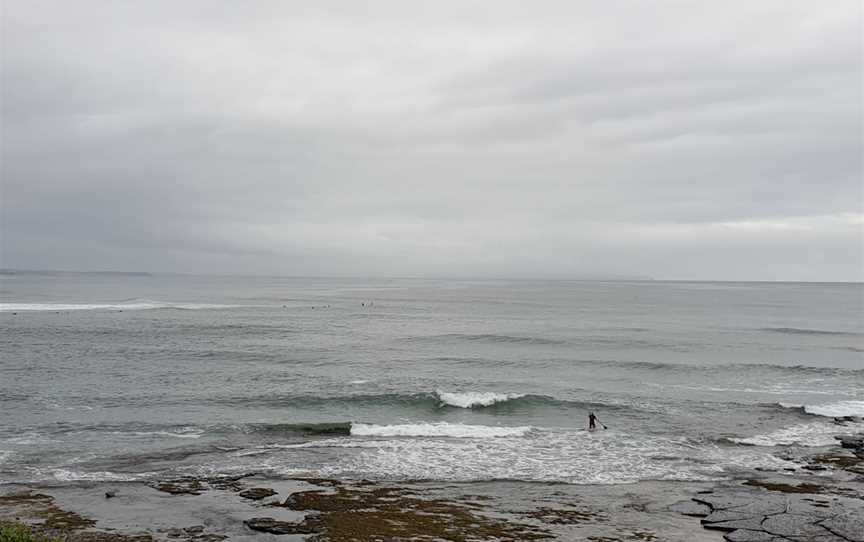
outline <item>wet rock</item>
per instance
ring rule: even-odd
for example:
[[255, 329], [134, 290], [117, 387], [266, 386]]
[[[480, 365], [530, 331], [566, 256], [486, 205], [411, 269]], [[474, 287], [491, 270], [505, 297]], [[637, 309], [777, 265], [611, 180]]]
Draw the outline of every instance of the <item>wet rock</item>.
[[159, 482], [151, 485], [154, 489], [174, 495], [188, 494], [189, 495], [200, 495], [203, 488], [200, 482], [194, 479], [187, 480], [180, 480]]
[[816, 524], [813, 517], [793, 514], [781, 514], [776, 516], [772, 516], [765, 518], [761, 525], [762, 530], [771, 534], [785, 537], [812, 540], [832, 534], [822, 526]]
[[703, 524], [721, 523], [724, 522], [745, 520], [756, 517], [756, 513], [752, 513], [747, 511], [735, 510], [724, 510], [714, 510], [706, 517], [702, 521]]
[[[317, 521], [324, 540], [342, 541], [451, 540], [457, 541], [480, 540], [494, 540], [502, 542], [524, 542], [556, 538], [548, 530], [535, 524], [528, 524], [489, 516], [477, 512], [476, 505], [454, 500], [416, 496], [416, 492], [403, 487], [372, 484], [342, 484], [327, 491], [313, 490], [294, 493], [281, 505], [293, 510], [311, 512], [302, 523]], [[572, 525], [585, 519], [595, 519], [596, 513], [587, 518], [582, 511], [541, 509], [525, 514], [538, 521], [560, 525]]]
[[850, 422], [860, 422], [862, 417], [848, 415], [846, 416], [841, 416], [833, 418], [834, 423], [840, 425], [845, 425]]
[[724, 537], [728, 542], [788, 542], [788, 539], [783, 539], [764, 532], [764, 531], [740, 530], [726, 534]]
[[244, 524], [251, 529], [256, 531], [279, 535], [290, 534], [312, 534], [317, 532], [314, 528], [305, 522], [299, 523], [280, 521], [273, 518], [260, 517], [254, 518], [244, 521]]
[[747, 530], [762, 530], [762, 526], [763, 516], [756, 516], [745, 518], [722, 521], [708, 521], [711, 516], [702, 520], [703, 526], [708, 529], [711, 529], [727, 531], [735, 531], [740, 529]]
[[239, 494], [241, 497], [252, 500], [260, 500], [277, 494], [277, 492], [272, 489], [268, 488], [252, 488], [239, 492]]
[[790, 484], [785, 481], [769, 480], [747, 480], [744, 485], [760, 487], [773, 491], [788, 493], [801, 493], [810, 494], [821, 493], [825, 490], [823, 486], [806, 482], [798, 484]]
[[829, 531], [851, 542], [864, 542], [864, 510], [858, 513], [852, 512], [843, 513], [821, 522], [822, 526]]
[[193, 535], [203, 533], [203, 532], [205, 528], [203, 525], [198, 525], [194, 526], [191, 526], [183, 529], [183, 531], [187, 534]]
[[574, 510], [544, 507], [530, 512], [522, 513], [524, 515], [548, 524], [559, 525], [573, 525], [600, 520], [608, 520], [608, 517], [601, 513], [584, 510]]
[[853, 450], [856, 455], [860, 457], [864, 457], [864, 434], [859, 434], [855, 435], [834, 437], [840, 441], [841, 447]]
[[242, 488], [241, 479], [250, 476], [250, 474], [242, 474], [234, 476], [218, 476], [206, 478], [187, 477], [151, 483], [150, 486], [157, 490], [176, 495], [199, 495], [204, 491], [210, 489], [233, 491], [239, 492]]
[[243, 488], [240, 480], [252, 475], [248, 473], [230, 476], [220, 476], [208, 478], [206, 480], [207, 484], [214, 489], [234, 491], [239, 491]]
[[16, 520], [20, 518], [25, 518], [38, 521], [40, 530], [48, 532], [61, 532], [66, 533], [86, 529], [94, 526], [96, 522], [88, 518], [83, 517], [74, 512], [63, 510], [56, 506], [51, 495], [27, 492], [12, 494], [0, 496], [0, 507], [16, 508], [19, 513], [15, 515]]
[[697, 502], [708, 505], [713, 510], [722, 510], [743, 507], [752, 504], [755, 500], [751, 492], [713, 492], [709, 494], [703, 494], [693, 499]]
[[711, 493], [694, 496], [693, 501], [709, 508], [711, 513], [701, 520], [704, 528], [726, 531], [723, 538], [731, 542], [864, 542], [864, 500], [840, 495], [844, 488], [830, 485], [815, 485], [792, 478], [783, 480], [764, 479], [747, 481], [743, 486], [717, 488]]
[[711, 508], [704, 504], [691, 500], [687, 501], [680, 501], [670, 506], [670, 510], [688, 516], [703, 517], [708, 516], [711, 512]]
[[[302, 481], [314, 485], [326, 487], [336, 487], [342, 484], [337, 480], [322, 478], [300, 477], [296, 477], [292, 480]], [[361, 480], [360, 483], [373, 483], [367, 480]]]
[[792, 499], [787, 504], [786, 513], [814, 517], [821, 519], [832, 517], [838, 513], [831, 507], [831, 501], [827, 500], [806, 498], [800, 499]]

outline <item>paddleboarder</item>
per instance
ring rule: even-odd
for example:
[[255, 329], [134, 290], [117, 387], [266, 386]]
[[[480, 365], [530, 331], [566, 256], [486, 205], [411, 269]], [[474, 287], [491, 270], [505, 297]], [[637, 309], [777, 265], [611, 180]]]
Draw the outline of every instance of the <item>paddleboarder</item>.
[[596, 429], [596, 423], [598, 423], [599, 422], [601, 426], [606, 430], [606, 426], [602, 424], [593, 412], [589, 412], [589, 428], [588, 426], [589, 431], [592, 431]]

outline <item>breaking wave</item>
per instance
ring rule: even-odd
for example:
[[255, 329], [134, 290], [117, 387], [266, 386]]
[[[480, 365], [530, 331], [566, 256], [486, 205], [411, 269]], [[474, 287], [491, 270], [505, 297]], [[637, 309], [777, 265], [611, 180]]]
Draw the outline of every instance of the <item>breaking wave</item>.
[[438, 437], [471, 438], [522, 437], [527, 435], [534, 429], [529, 426], [510, 427], [477, 425], [455, 424], [443, 422], [437, 423], [425, 423], [390, 425], [381, 425], [357, 423], [352, 423], [350, 432], [351, 436], [408, 437]]
[[808, 414], [827, 417], [864, 417], [864, 401], [856, 400], [849, 400], [817, 405], [802, 405], [783, 403], [778, 403], [780, 407], [796, 410]]
[[729, 438], [728, 440], [735, 443], [752, 446], [787, 446], [794, 445], [812, 447], [830, 446], [837, 443], [835, 436], [846, 434], [850, 432], [850, 427], [824, 422], [816, 422], [795, 425], [765, 434], [739, 438]]
[[486, 407], [526, 397], [526, 394], [510, 393], [480, 392], [467, 392], [461, 393], [438, 390], [435, 393], [442, 404], [462, 408]]

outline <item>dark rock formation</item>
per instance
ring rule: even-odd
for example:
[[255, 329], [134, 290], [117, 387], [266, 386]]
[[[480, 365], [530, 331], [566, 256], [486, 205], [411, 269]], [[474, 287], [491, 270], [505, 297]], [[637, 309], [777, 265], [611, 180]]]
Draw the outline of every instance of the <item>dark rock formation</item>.
[[[493, 540], [500, 542], [525, 542], [556, 538], [545, 529], [534, 525], [500, 519], [477, 513], [476, 505], [444, 499], [418, 497], [415, 491], [405, 488], [367, 483], [348, 486], [343, 484], [337, 485], [328, 491], [314, 490], [293, 493], [280, 506], [309, 513], [301, 524], [321, 530], [323, 540], [334, 542], [432, 540], [472, 541]], [[557, 525], [570, 524], [588, 519], [583, 512], [579, 519], [572, 514], [559, 515], [544, 508], [536, 519]]]
[[251, 488], [242, 491], [238, 494], [242, 497], [252, 500], [260, 500], [277, 494], [277, 492], [272, 489], [268, 488]]
[[205, 478], [187, 477], [156, 482], [149, 484], [153, 488], [164, 492], [176, 495], [200, 495], [204, 490], [213, 489], [232, 491], [240, 491], [242, 487], [241, 479], [250, 476], [248, 473], [234, 476], [220, 476]]
[[273, 518], [260, 517], [254, 518], [244, 521], [245, 525], [252, 530], [280, 535], [289, 534], [312, 534], [318, 532], [315, 526], [306, 521], [299, 523], [280, 521]]
[[[705, 528], [726, 531], [725, 539], [731, 542], [864, 542], [864, 503], [861, 499], [803, 491], [803, 487], [810, 489], [819, 487], [806, 484], [795, 485], [777, 482], [758, 481], [749, 485], [753, 489], [743, 486], [719, 488], [713, 492], [699, 495], [692, 500], [710, 509], [710, 514], [701, 520]], [[680, 509], [688, 510], [680, 503]]]
[[864, 458], [864, 434], [858, 434], [856, 435], [835, 437], [840, 441], [841, 447], [849, 449], [857, 456], [860, 458]]
[[191, 495], [200, 495], [203, 488], [201, 484], [198, 480], [178, 480], [174, 481], [168, 481], [156, 483], [151, 485], [154, 489], [174, 495], [186, 494]]

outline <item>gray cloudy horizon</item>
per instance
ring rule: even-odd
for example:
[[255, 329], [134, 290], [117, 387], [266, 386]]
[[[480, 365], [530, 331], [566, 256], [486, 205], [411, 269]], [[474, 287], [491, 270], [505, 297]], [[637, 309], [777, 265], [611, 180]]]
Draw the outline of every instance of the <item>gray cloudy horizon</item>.
[[576, 278], [591, 276], [647, 276], [663, 279], [864, 281], [864, 182], [862, 176], [862, 6], [857, 0], [728, 2], [657, 1], [475, 2], [78, 1], [5, 0], [2, 4], [2, 150], [0, 268], [147, 271], [346, 276], [446, 276]]

